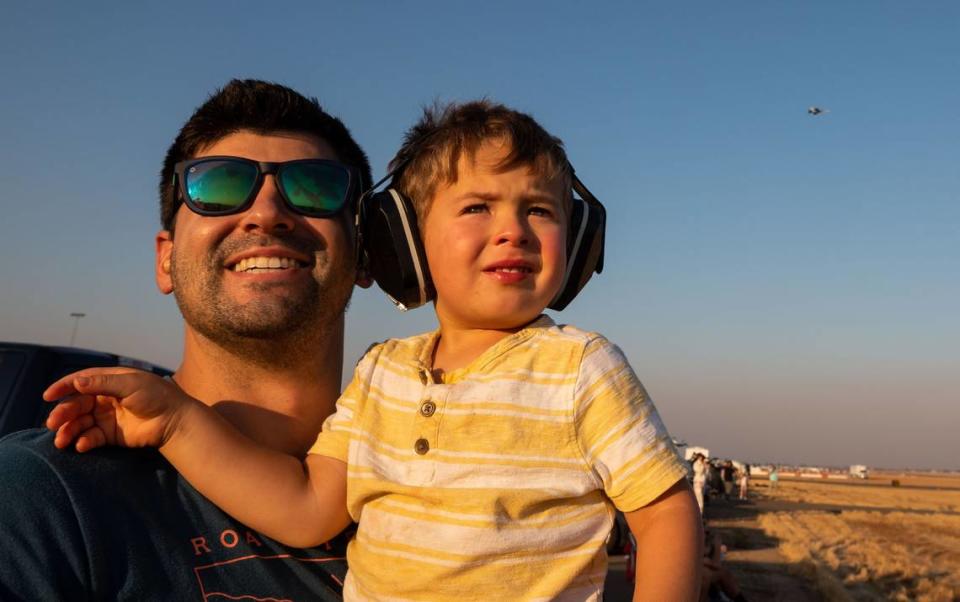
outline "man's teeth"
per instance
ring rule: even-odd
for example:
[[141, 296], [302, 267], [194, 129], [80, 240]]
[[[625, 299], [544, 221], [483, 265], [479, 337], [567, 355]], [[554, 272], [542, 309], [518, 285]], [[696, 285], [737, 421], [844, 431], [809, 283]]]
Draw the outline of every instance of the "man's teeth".
[[518, 273], [526, 273], [530, 272], [530, 268], [520, 267], [498, 267], [493, 270], [497, 272]]
[[285, 257], [267, 257], [260, 256], [256, 257], [251, 257], [243, 259], [233, 266], [234, 272], [244, 272], [254, 270], [267, 270], [286, 269], [296, 267], [300, 267], [301, 263], [294, 259]]

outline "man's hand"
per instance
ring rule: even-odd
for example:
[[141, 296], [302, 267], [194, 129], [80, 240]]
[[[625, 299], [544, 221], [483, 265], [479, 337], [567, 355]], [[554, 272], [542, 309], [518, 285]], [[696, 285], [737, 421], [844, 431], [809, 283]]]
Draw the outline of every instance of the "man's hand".
[[55, 446], [62, 449], [74, 445], [77, 451], [83, 452], [106, 445], [116, 445], [130, 447], [159, 447], [168, 441], [182, 414], [195, 400], [186, 395], [172, 382], [150, 373], [130, 368], [91, 368], [67, 375], [51, 385], [42, 396], [47, 401], [62, 400], [51, 412], [46, 422], [47, 429], [56, 431]]

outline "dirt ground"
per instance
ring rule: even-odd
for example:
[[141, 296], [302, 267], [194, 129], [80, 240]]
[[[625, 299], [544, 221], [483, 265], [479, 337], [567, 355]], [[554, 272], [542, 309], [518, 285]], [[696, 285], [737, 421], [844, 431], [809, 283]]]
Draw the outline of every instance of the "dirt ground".
[[755, 491], [747, 501], [714, 499], [710, 501], [706, 513], [706, 529], [718, 532], [727, 549], [725, 564], [735, 577], [747, 599], [753, 601], [811, 602], [825, 599], [803, 576], [803, 568], [787, 560], [779, 551], [779, 541], [767, 535], [760, 524], [760, 518], [764, 513], [788, 510], [783, 503], [761, 497]]
[[960, 479], [955, 475], [936, 476], [886, 473], [867, 480], [785, 479], [774, 491], [767, 481], [754, 481], [749, 501], [714, 499], [706, 512], [708, 528], [719, 531], [729, 549], [728, 566], [738, 578], [749, 600], [827, 600], [834, 602], [857, 600], [911, 600], [933, 602], [960, 600]]
[[867, 481], [845, 481], [801, 479], [782, 481], [777, 489], [758, 488], [757, 504], [770, 506], [770, 511], [760, 512], [759, 523], [766, 535], [778, 541], [780, 553], [793, 562], [812, 579], [819, 594], [832, 601], [863, 600], [885, 600], [935, 602], [960, 600], [960, 479], [955, 475], [942, 475], [933, 479], [930, 475], [893, 475], [893, 478], [873, 477]]
[[[872, 600], [960, 601], [960, 477], [953, 475], [938, 476], [893, 473], [872, 475], [869, 480], [783, 479], [774, 491], [766, 480], [754, 480], [748, 501], [710, 498], [706, 513], [706, 528], [719, 534], [726, 548], [725, 566], [732, 572], [748, 601], [769, 600], [786, 602]], [[613, 557], [606, 585], [607, 602], [630, 601], [633, 586], [625, 581], [623, 561]]]
[[[725, 557], [725, 565], [735, 576], [746, 598], [752, 602], [763, 601], [806, 602], [824, 599], [799, 575], [799, 570], [782, 557], [778, 550], [778, 542], [766, 536], [759, 524], [758, 518], [763, 512], [780, 510], [782, 505], [754, 498], [746, 502], [713, 500], [706, 512], [707, 529], [718, 531], [728, 550]], [[625, 566], [623, 559], [614, 556], [610, 561], [610, 568], [605, 587], [605, 602], [628, 602], [632, 595], [632, 584], [627, 582], [624, 574]]]

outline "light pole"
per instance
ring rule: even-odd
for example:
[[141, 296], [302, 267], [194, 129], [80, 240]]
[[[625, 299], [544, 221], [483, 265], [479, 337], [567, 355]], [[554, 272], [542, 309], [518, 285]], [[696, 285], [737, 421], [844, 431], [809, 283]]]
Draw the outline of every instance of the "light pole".
[[72, 347], [74, 344], [78, 329], [79, 322], [80, 318], [85, 317], [86, 313], [73, 312], [69, 314], [74, 320], [74, 324], [71, 336], [69, 345]]

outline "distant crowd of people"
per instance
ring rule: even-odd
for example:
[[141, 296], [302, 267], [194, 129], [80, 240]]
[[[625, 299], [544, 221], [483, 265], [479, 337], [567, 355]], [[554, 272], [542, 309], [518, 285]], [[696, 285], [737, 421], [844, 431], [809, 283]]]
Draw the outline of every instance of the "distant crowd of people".
[[[693, 490], [702, 515], [704, 511], [706, 499], [710, 497], [729, 499], [733, 499], [735, 487], [738, 486], [737, 499], [746, 500], [749, 485], [750, 473], [749, 465], [736, 466], [731, 460], [708, 459], [703, 453], [697, 452], [690, 459]], [[746, 602], [746, 598], [734, 576], [724, 563], [726, 547], [722, 542], [719, 533], [715, 531], [705, 530], [704, 554], [701, 572], [701, 582], [700, 597], [701, 602]]]
[[749, 486], [750, 474], [750, 465], [735, 466], [731, 460], [722, 461], [715, 459], [709, 459], [703, 453], [697, 452], [690, 458], [693, 490], [702, 515], [706, 499], [712, 496], [725, 499], [733, 499], [734, 491], [738, 486], [737, 499], [746, 500]]

